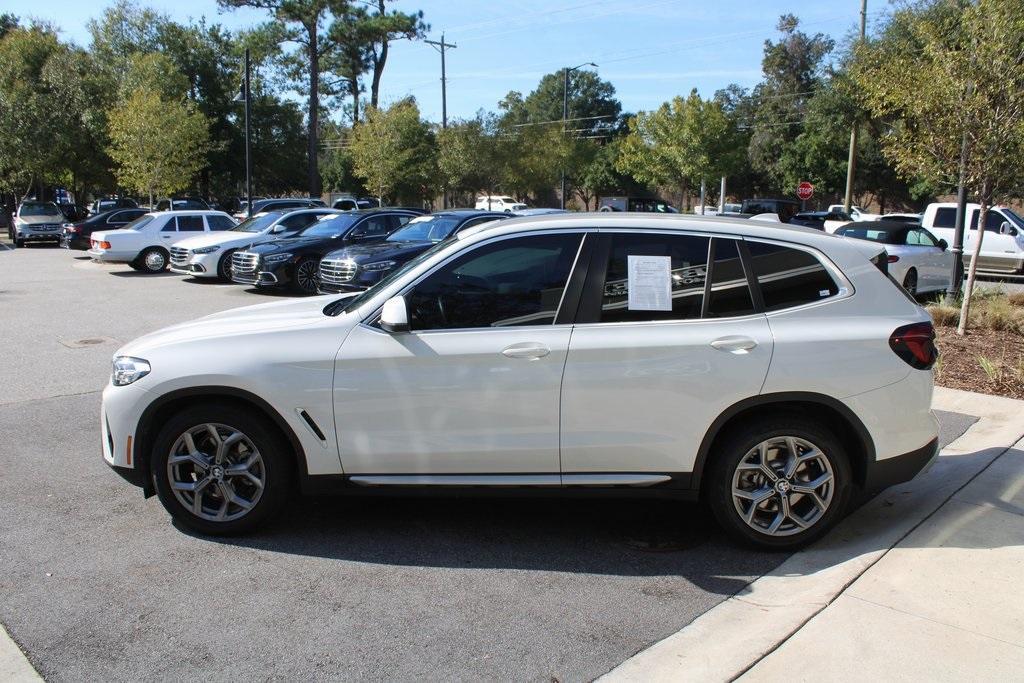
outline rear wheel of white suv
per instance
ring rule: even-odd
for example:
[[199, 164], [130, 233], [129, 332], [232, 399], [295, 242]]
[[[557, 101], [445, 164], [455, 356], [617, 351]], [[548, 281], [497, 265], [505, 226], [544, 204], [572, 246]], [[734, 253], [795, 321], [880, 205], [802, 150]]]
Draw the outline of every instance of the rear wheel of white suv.
[[290, 485], [290, 461], [288, 447], [280, 435], [246, 412], [236, 407], [201, 404], [174, 415], [161, 429], [155, 441], [151, 457], [151, 470], [158, 496], [169, 513], [182, 524], [206, 534], [232, 534], [249, 530], [280, 509], [287, 499]]
[[739, 428], [721, 442], [712, 454], [706, 498], [717, 520], [729, 534], [738, 539], [762, 548], [785, 550], [799, 548], [821, 537], [843, 517], [850, 497], [852, 477], [848, 457], [839, 440], [829, 429], [799, 416], [780, 415], [769, 419], [760, 419]]

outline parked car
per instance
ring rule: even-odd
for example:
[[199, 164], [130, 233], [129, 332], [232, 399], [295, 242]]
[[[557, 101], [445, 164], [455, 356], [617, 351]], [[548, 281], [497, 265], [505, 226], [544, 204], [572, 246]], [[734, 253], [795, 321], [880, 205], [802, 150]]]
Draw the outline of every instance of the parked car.
[[103, 392], [100, 426], [104, 461], [159, 500], [179, 523], [210, 535], [249, 531], [282, 509], [296, 480], [303, 491], [381, 493], [412, 490], [554, 492], [704, 499], [728, 534], [764, 549], [792, 549], [814, 541], [842, 519], [859, 490], [874, 490], [912, 478], [938, 456], [937, 423], [931, 412], [934, 333], [929, 314], [885, 275], [882, 245], [779, 226], [673, 217], [568, 215], [515, 220], [469, 229], [425, 252], [371, 288], [355, 296], [280, 302], [219, 313], [144, 336], [116, 351], [111, 381]]
[[794, 200], [774, 198], [756, 198], [752, 199], [744, 199], [741, 205], [741, 214], [757, 215], [768, 213], [773, 213], [778, 215], [780, 222], [784, 223], [788, 223], [790, 219], [800, 211], [800, 203]]
[[[853, 221], [877, 221], [882, 217], [878, 214], [872, 213], [866, 211], [859, 206], [851, 205], [849, 213]], [[845, 213], [843, 204], [833, 204], [828, 207], [829, 212], [837, 211]]]
[[203, 199], [191, 197], [184, 197], [180, 198], [168, 198], [159, 200], [156, 205], [154, 211], [166, 211], [197, 210], [209, 210], [210, 208], [207, 202]]
[[129, 263], [133, 269], [149, 273], [160, 273], [168, 267], [171, 246], [200, 232], [213, 232], [230, 230], [236, 223], [227, 213], [207, 210], [176, 210], [151, 212], [145, 214], [120, 230], [93, 232], [88, 255], [99, 262]]
[[15, 213], [9, 233], [13, 240], [16, 247], [22, 247], [28, 242], [46, 242], [59, 243], [61, 236], [61, 231], [65, 218], [58, 206], [53, 202], [33, 200], [25, 200], [19, 205]]
[[353, 211], [363, 209], [376, 208], [380, 206], [379, 200], [372, 197], [342, 197], [333, 201], [332, 208], [345, 211]]
[[115, 230], [123, 228], [129, 224], [147, 213], [144, 209], [138, 208], [113, 209], [102, 213], [92, 215], [85, 219], [77, 222], [64, 224], [60, 243], [62, 247], [77, 250], [86, 250], [90, 248], [92, 234], [97, 230]]
[[[321, 200], [317, 199], [301, 198], [271, 198], [254, 201], [252, 215], [268, 212], [281, 210], [305, 208], [317, 208], [324, 207], [325, 203]], [[247, 208], [247, 202], [244, 202], [239, 212], [234, 215], [237, 220], [244, 221], [248, 217]]]
[[556, 208], [527, 208], [510, 212], [512, 215], [524, 217], [529, 216], [536, 216], [556, 214], [563, 214], [568, 213], [568, 210]]
[[82, 205], [71, 203], [59, 203], [58, 207], [61, 211], [67, 223], [73, 223], [86, 219], [90, 214], [88, 208]]
[[790, 224], [813, 228], [832, 233], [838, 228], [852, 221], [851, 217], [841, 211], [816, 211], [798, 213], [788, 221]]
[[887, 255], [889, 274], [913, 296], [935, 291], [944, 292], [950, 288], [954, 255], [949, 251], [947, 242], [936, 237], [927, 230], [915, 224], [902, 221], [852, 222], [835, 230], [836, 235], [870, 241], [884, 245]]
[[906, 222], [913, 222], [920, 225], [922, 218], [922, 213], [889, 213], [881, 216], [880, 220], [894, 220]]
[[138, 204], [135, 200], [123, 197], [108, 197], [93, 201], [89, 208], [90, 214], [96, 214], [105, 213], [113, 209], [122, 208], [137, 208]]
[[[997, 273], [1024, 274], [1024, 219], [1007, 206], [996, 206], [988, 210], [984, 228], [985, 232], [978, 263], [978, 270]], [[925, 211], [920, 225], [952, 245], [954, 238], [956, 203], [931, 203]], [[967, 261], [974, 257], [978, 236], [980, 205], [968, 202], [964, 235], [964, 256]]]
[[635, 212], [658, 213], [678, 213], [678, 210], [669, 203], [656, 197], [621, 197], [601, 197], [598, 204], [598, 212]]
[[320, 293], [342, 293], [363, 290], [377, 283], [388, 273], [421, 254], [434, 245], [464, 230], [477, 225], [507, 218], [510, 214], [466, 209], [455, 209], [413, 218], [381, 242], [348, 246], [329, 253], [320, 261], [318, 282]]
[[498, 211], [510, 213], [528, 208], [526, 204], [518, 201], [509, 196], [492, 196], [481, 196], [476, 198], [475, 208], [479, 210], [494, 211]]
[[317, 290], [317, 277], [321, 258], [328, 253], [344, 246], [379, 242], [422, 212], [405, 209], [370, 209], [327, 216], [306, 228], [294, 237], [274, 240], [245, 250], [236, 251], [232, 259], [232, 280], [237, 283], [264, 288], [287, 288], [298, 294], [315, 294]]
[[250, 247], [275, 239], [293, 237], [307, 227], [323, 217], [340, 213], [332, 209], [318, 208], [314, 209], [284, 209], [260, 213], [224, 232], [214, 232], [184, 239], [170, 248], [170, 268], [172, 272], [203, 278], [219, 278], [230, 282], [232, 258], [237, 249]]

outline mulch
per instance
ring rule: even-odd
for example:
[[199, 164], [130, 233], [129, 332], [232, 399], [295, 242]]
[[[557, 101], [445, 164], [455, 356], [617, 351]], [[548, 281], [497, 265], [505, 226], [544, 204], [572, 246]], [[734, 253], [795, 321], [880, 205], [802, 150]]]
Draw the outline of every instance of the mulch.
[[[981, 393], [1005, 396], [1016, 399], [1024, 399], [1024, 337], [1012, 332], [980, 329], [968, 331], [966, 336], [958, 336], [954, 327], [938, 327], [936, 341], [941, 355], [935, 369], [935, 381], [937, 385]], [[988, 359], [994, 366], [988, 373], [982, 366], [981, 358]]]

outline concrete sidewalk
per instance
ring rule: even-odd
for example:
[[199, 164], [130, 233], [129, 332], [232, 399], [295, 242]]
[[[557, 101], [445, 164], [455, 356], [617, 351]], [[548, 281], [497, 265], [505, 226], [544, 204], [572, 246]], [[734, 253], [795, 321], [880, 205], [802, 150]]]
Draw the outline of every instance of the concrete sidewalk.
[[679, 632], [631, 658], [601, 679], [607, 681], [827, 680], [916, 680], [1017, 679], [1024, 670], [1024, 598], [1020, 590], [1024, 571], [1024, 402], [937, 388], [933, 408], [975, 415], [981, 419], [944, 451], [932, 470], [908, 483], [888, 489], [853, 514], [822, 541], [796, 555], [740, 593], [710, 610]]

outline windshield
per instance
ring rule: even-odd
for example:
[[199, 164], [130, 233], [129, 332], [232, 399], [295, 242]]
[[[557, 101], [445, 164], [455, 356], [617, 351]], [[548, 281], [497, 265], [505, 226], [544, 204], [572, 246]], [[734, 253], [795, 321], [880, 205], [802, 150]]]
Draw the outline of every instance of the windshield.
[[426, 241], [439, 242], [448, 237], [460, 222], [459, 218], [451, 216], [421, 216], [410, 220], [408, 224], [388, 237], [385, 241], [392, 242], [421, 242]]
[[312, 224], [298, 234], [302, 237], [328, 237], [345, 233], [354, 223], [362, 217], [361, 215], [345, 214], [346, 215], [334, 216], [320, 220]]
[[843, 227], [836, 230], [836, 234], [847, 237], [871, 241], [884, 244], [897, 245], [905, 244], [906, 238], [906, 230], [881, 230], [859, 227]]
[[354, 297], [348, 297], [332, 302], [325, 307], [323, 311], [326, 315], [335, 316], [343, 312], [347, 313], [357, 309], [381, 291], [403, 276], [407, 272], [425, 261], [438, 251], [447, 247], [449, 243], [445, 242], [440, 242], [416, 257], [390, 273], [376, 284]]
[[155, 217], [147, 214], [140, 217], [124, 226], [123, 229], [130, 230], [137, 230], [143, 227], [152, 221]]
[[63, 217], [63, 216], [56, 204], [49, 202], [25, 202], [21, 205], [20, 216], [46, 216]]
[[231, 229], [233, 231], [252, 233], [258, 233], [267, 229], [282, 216], [284, 212], [269, 212], [267, 213], [259, 214], [251, 218], [244, 221]]

